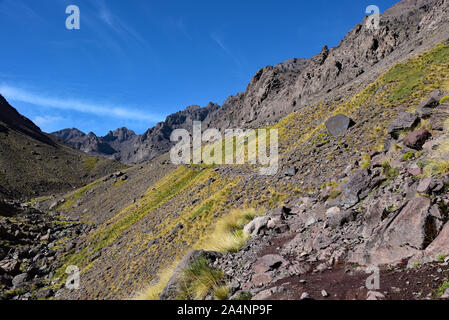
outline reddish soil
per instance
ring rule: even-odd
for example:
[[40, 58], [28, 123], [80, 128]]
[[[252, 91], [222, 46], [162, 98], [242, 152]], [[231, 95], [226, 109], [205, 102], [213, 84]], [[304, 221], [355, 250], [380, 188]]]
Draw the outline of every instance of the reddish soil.
[[[310, 273], [300, 276], [296, 276], [280, 280], [271, 287], [282, 286], [286, 289], [284, 291], [273, 295], [269, 300], [298, 300], [304, 292], [308, 293], [311, 299], [322, 300], [366, 300], [368, 291], [366, 288], [365, 283], [370, 274], [358, 271], [352, 271], [347, 267], [340, 266], [320, 273]], [[385, 300], [409, 300], [438, 299], [438, 288], [449, 279], [449, 266], [441, 263], [434, 263], [421, 266], [411, 269], [407, 269], [403, 266], [387, 270], [381, 270], [380, 277], [380, 290], [375, 290], [385, 295]], [[328, 297], [322, 297], [321, 290], [325, 290], [329, 295]], [[302, 284], [300, 280], [306, 280]]]

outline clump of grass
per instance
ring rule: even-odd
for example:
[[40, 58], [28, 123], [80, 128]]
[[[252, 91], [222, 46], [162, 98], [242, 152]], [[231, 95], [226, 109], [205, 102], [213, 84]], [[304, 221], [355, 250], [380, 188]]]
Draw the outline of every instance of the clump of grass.
[[382, 166], [384, 175], [390, 180], [396, 178], [399, 174], [399, 170], [396, 168], [392, 168], [389, 162], [387, 161], [382, 164]]
[[252, 298], [252, 294], [249, 292], [243, 292], [239, 294], [234, 300], [244, 301], [251, 300]]
[[83, 165], [85, 169], [89, 172], [93, 170], [96, 166], [99, 161], [99, 159], [95, 157], [88, 157], [83, 160]]
[[342, 192], [339, 190], [333, 190], [330, 194], [328, 199], [331, 200], [336, 199]]
[[427, 164], [427, 165], [424, 170], [424, 175], [426, 176], [443, 175], [449, 172], [449, 162], [448, 160], [438, 159], [431, 159]]
[[215, 269], [210, 267], [206, 258], [202, 257], [193, 262], [182, 272], [180, 288], [177, 298], [181, 300], [203, 300], [207, 295], [212, 294], [216, 298], [221, 300], [226, 299], [229, 292], [229, 288], [225, 283], [225, 276], [222, 270]]
[[135, 297], [135, 300], [159, 300], [159, 295], [165, 287], [172, 275], [174, 270], [174, 266], [177, 264], [175, 262], [172, 267], [161, 271], [158, 275], [158, 281], [154, 284], [145, 289], [144, 291], [139, 294]]
[[76, 201], [80, 199], [87, 191], [91, 190], [101, 183], [101, 179], [97, 181], [92, 183], [86, 186], [75, 191], [66, 198], [64, 203], [63, 203], [56, 209], [59, 210], [68, 210], [73, 207]]
[[442, 104], [449, 103], [449, 96], [445, 96], [440, 100], [440, 104]]
[[449, 254], [443, 254], [439, 256], [438, 255], [437, 261], [439, 262], [443, 262], [449, 255]]
[[404, 154], [403, 159], [406, 163], [407, 162], [415, 157], [415, 154], [412, 152], [408, 152]]
[[362, 156], [362, 161], [361, 168], [364, 169], [369, 168], [371, 164], [371, 158], [369, 154], [365, 154], [363, 155]]
[[254, 209], [235, 209], [228, 214], [220, 218], [216, 224], [214, 232], [210, 236], [205, 249], [222, 252], [236, 252], [245, 244], [249, 237], [243, 233], [243, 227], [255, 218], [259, 213]]
[[447, 281], [443, 283], [437, 290], [437, 296], [440, 297], [442, 296], [449, 287], [449, 281]]
[[214, 297], [217, 300], [227, 300], [229, 295], [230, 287], [229, 285], [223, 285], [221, 286], [215, 287], [213, 291]]

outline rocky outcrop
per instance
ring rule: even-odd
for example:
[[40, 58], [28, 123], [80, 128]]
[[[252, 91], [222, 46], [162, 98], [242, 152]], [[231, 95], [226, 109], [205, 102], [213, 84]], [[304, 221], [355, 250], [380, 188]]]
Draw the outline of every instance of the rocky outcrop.
[[8, 215], [0, 214], [0, 299], [11, 299], [20, 300], [49, 298], [57, 294], [57, 287], [65, 284], [55, 282], [52, 288], [44, 288], [52, 279], [55, 271], [65, 254], [76, 250], [77, 241], [73, 239], [88, 231], [92, 228], [81, 223], [68, 220], [54, 213], [44, 213], [26, 204], [10, 203], [0, 203], [0, 211], [7, 207]]

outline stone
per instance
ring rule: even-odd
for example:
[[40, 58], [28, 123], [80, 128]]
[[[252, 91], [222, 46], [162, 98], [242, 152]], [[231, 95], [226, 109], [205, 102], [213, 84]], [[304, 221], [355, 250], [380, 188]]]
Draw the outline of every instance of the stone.
[[449, 254], [449, 222], [447, 222], [444, 226], [440, 233], [438, 235], [433, 241], [426, 249], [424, 253], [428, 257], [429, 257], [431, 261], [435, 260], [439, 257], [443, 255]]
[[14, 275], [18, 273], [20, 269], [20, 261], [16, 260], [17, 259], [13, 259], [11, 260], [4, 260], [0, 262], [0, 266], [6, 273]]
[[433, 180], [431, 179], [433, 178], [425, 178], [421, 180], [418, 186], [417, 191], [418, 193], [422, 193], [425, 194], [429, 192], [431, 188]]
[[382, 294], [382, 293], [375, 291], [369, 291], [367, 294], [367, 300], [383, 300], [385, 299], [385, 295]]
[[303, 292], [300, 297], [300, 300], [306, 300], [310, 299], [310, 295], [306, 292]]
[[297, 171], [296, 168], [292, 167], [289, 167], [291, 168], [287, 168], [284, 172], [285, 177], [286, 176], [291, 176], [289, 177], [295, 176]]
[[429, 229], [428, 223], [429, 225], [428, 217], [430, 216], [429, 211], [432, 202], [427, 198], [423, 197], [417, 197], [409, 202], [399, 214], [387, 230], [387, 235], [389, 239], [389, 245], [405, 246], [406, 245], [411, 246], [420, 250], [424, 249], [427, 241], [434, 238], [435, 236]]
[[290, 276], [297, 276], [302, 275], [307, 273], [312, 269], [310, 265], [306, 263], [300, 263], [296, 261], [288, 268], [288, 272]]
[[433, 109], [439, 106], [440, 96], [441, 92], [439, 91], [435, 91], [431, 93], [429, 98], [421, 102], [416, 112], [419, 117], [422, 118], [428, 118], [433, 113]]
[[336, 227], [340, 227], [344, 225], [344, 224], [354, 220], [354, 215], [352, 212], [348, 211], [343, 211], [338, 207], [333, 207], [329, 209], [328, 209], [326, 213], [326, 217], [328, 226], [332, 228]]
[[13, 287], [18, 288], [16, 287], [20, 287], [23, 284], [28, 280], [29, 276], [27, 273], [23, 273], [14, 277], [12, 281]]
[[258, 274], [254, 274], [252, 278], [252, 282], [254, 286], [258, 287], [263, 286], [268, 284], [272, 281], [272, 277], [270, 274], [266, 273], [262, 273]]
[[257, 236], [260, 232], [262, 229], [266, 228], [269, 221], [270, 221], [270, 217], [266, 216], [262, 216], [264, 217], [258, 217], [254, 219], [248, 224], [244, 227], [243, 231], [245, 235]]
[[[397, 265], [419, 253], [423, 250], [435, 239], [438, 234], [435, 218], [430, 215], [431, 201], [427, 198], [419, 196], [409, 201], [407, 205], [398, 213], [394, 213], [387, 217], [373, 230], [371, 235], [365, 242], [349, 253], [349, 262], [357, 263], [363, 265]], [[377, 216], [384, 212], [380, 205], [379, 210], [375, 212]], [[364, 230], [365, 232], [371, 230]]]
[[315, 217], [310, 217], [305, 223], [305, 227], [307, 228], [318, 222], [317, 219], [313, 218]]
[[327, 120], [325, 124], [330, 135], [335, 136], [344, 135], [350, 127], [354, 125], [355, 123], [353, 120], [346, 116], [342, 114], [339, 114]]
[[408, 171], [407, 171], [409, 175], [414, 176], [418, 176], [422, 174], [422, 169], [418, 167], [414, 168], [409, 168]]
[[327, 297], [330, 295], [324, 290], [323, 291], [322, 289], [321, 294], [323, 297]]
[[399, 133], [404, 130], [411, 129], [417, 125], [419, 121], [419, 119], [415, 114], [404, 112], [402, 112], [391, 122], [388, 128], [388, 133], [396, 139], [399, 137]]
[[265, 290], [264, 290], [255, 295], [251, 300], [258, 301], [268, 300], [273, 294], [275, 290], [276, 289], [267, 289]]
[[364, 169], [357, 172], [349, 177], [349, 181], [345, 186], [343, 190], [342, 197], [340, 203], [343, 209], [349, 209], [355, 205], [363, 198], [367, 195], [366, 192], [369, 187], [371, 180], [368, 170]]
[[419, 129], [415, 131], [410, 133], [405, 137], [403, 141], [404, 145], [410, 148], [417, 150], [421, 150], [426, 141], [431, 137], [431, 133], [424, 129]]
[[256, 274], [257, 273], [262, 273], [276, 269], [283, 265], [287, 263], [285, 259], [279, 255], [270, 254], [262, 257], [257, 260], [253, 268]]

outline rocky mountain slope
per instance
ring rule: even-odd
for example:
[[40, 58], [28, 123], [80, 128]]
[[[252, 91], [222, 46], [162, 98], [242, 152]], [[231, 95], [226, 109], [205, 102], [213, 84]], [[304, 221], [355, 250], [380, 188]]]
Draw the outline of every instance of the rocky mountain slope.
[[[65, 247], [57, 257], [53, 275], [42, 288], [33, 288], [32, 282], [25, 280], [16, 286], [15, 299], [49, 296], [58, 299], [173, 299], [178, 298], [201, 299], [427, 299], [445, 297], [448, 286], [448, 191], [447, 187], [449, 140], [446, 121], [449, 115], [449, 47], [448, 0], [413, 1], [407, 0], [399, 3], [382, 15], [380, 31], [368, 31], [363, 23], [353, 29], [337, 48], [326, 49], [310, 60], [294, 60], [278, 66], [264, 68], [253, 78], [246, 92], [230, 98], [224, 105], [204, 118], [205, 123], [220, 127], [267, 124], [279, 131], [279, 170], [275, 176], [261, 176], [254, 166], [171, 165], [166, 153], [155, 159], [109, 175], [71, 193], [33, 201], [34, 209], [92, 226], [89, 230], [74, 238], [50, 239], [47, 245]], [[81, 290], [69, 290], [64, 287], [66, 266], [77, 265], [81, 271]], [[380, 288], [366, 288], [366, 268], [374, 264], [380, 265]], [[23, 262], [23, 258], [11, 252], [2, 260]], [[207, 280], [200, 288], [193, 279]], [[175, 123], [185, 123], [182, 116]], [[164, 131], [165, 125], [161, 124], [158, 131]], [[341, 71], [335, 62], [341, 60]], [[14, 283], [3, 287], [8, 291]]]
[[[433, 1], [425, 0], [408, 0], [399, 2], [381, 16], [379, 30], [368, 30], [364, 21], [351, 30], [336, 48], [324, 47], [320, 53], [311, 59], [292, 59], [274, 66], [268, 66], [259, 70], [250, 82], [246, 90], [228, 98], [220, 108], [216, 105], [209, 106], [201, 111], [202, 120], [206, 126], [220, 129], [256, 127], [272, 124], [291, 113], [318, 102], [346, 98], [359, 91], [385, 71], [387, 67], [408, 57], [410, 53], [415, 54], [417, 50], [429, 49], [429, 45], [445, 40], [440, 37], [448, 23], [447, 4], [444, 0]], [[171, 146], [167, 132], [177, 128], [169, 125], [167, 121], [147, 131], [137, 142], [133, 140], [126, 144], [125, 152], [108, 147], [108, 143], [91, 135], [87, 136], [84, 143], [65, 141], [82, 150], [127, 163], [140, 163], [166, 152]], [[198, 116], [190, 114], [193, 119], [198, 120]]]
[[42, 132], [33, 122], [19, 114], [1, 95], [0, 97], [0, 198], [6, 198], [35, 197], [43, 194], [64, 192], [87, 183], [122, 167], [123, 165], [106, 160], [91, 158], [84, 154], [56, 141], [53, 137]]

